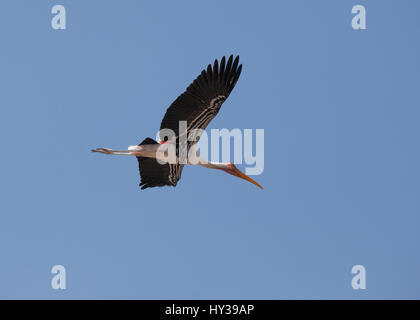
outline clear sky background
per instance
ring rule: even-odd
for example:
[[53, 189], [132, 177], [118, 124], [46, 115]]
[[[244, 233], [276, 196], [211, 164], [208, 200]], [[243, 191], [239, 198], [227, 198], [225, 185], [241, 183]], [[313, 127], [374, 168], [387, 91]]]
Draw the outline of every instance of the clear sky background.
[[[174, 299], [216, 298], [225, 299], [339, 298], [354, 299], [379, 298], [420, 298], [420, 174], [419, 127], [420, 105], [420, 25], [418, 1], [327, 0], [307, 1], [81, 1], [6, 0], [0, 2], [0, 135], [1, 139], [0, 194], [0, 298], [72, 299], [77, 298]], [[209, 128], [265, 129], [265, 171], [254, 178], [264, 186], [264, 191], [231, 176], [199, 167], [186, 167], [177, 187], [140, 190], [136, 159], [127, 157], [110, 157], [89, 152], [94, 147], [126, 148], [156, 134], [165, 110], [209, 62], [228, 54], [240, 54], [244, 70], [234, 91]], [[63, 264], [67, 271], [67, 290], [59, 291], [51, 289], [51, 266]], [[367, 30], [355, 31], [351, 28], [352, 6], [363, 3], [367, 11]], [[61, 3], [67, 10], [67, 30], [51, 29], [51, 7]], [[353, 290], [351, 268], [358, 263], [367, 268], [367, 290]]]

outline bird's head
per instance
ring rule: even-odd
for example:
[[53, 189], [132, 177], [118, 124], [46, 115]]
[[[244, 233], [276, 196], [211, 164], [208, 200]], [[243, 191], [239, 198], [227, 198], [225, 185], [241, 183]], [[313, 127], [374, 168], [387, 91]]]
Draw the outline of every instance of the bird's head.
[[225, 167], [222, 170], [232, 175], [240, 178], [252, 183], [257, 186], [261, 189], [263, 189], [263, 187], [257, 182], [244, 173], [239, 170], [233, 163], [227, 163]]

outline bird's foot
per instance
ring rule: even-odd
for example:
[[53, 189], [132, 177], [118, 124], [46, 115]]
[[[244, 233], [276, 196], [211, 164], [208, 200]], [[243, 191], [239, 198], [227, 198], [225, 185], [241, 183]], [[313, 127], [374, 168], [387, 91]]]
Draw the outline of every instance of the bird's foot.
[[97, 148], [90, 151], [95, 152], [97, 152], [105, 154], [111, 154], [111, 151], [113, 150], [106, 148]]

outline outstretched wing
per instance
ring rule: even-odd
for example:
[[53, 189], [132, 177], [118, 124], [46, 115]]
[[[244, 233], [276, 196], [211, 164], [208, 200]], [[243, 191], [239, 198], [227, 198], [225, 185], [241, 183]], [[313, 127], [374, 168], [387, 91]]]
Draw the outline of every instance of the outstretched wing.
[[[151, 187], [172, 186], [176, 186], [177, 182], [180, 180], [182, 171], [184, 165], [180, 164], [160, 164], [157, 160], [153, 158], [143, 157], [137, 157], [139, 168], [141, 180], [140, 185], [142, 190]], [[150, 138], [146, 138], [140, 145], [151, 144], [157, 144], [157, 142]]]
[[[179, 133], [179, 121], [187, 121], [187, 137], [191, 137], [190, 132], [194, 129], [205, 129], [210, 121], [216, 116], [222, 104], [227, 98], [233, 89], [241, 73], [242, 65], [238, 66], [239, 60], [238, 55], [233, 62], [233, 56], [231, 55], [226, 64], [225, 57], [221, 58], [220, 67], [217, 60], [215, 60], [213, 67], [209, 64], [207, 70], [203, 70], [201, 74], [189, 85], [185, 92], [176, 99], [167, 110], [165, 115], [161, 123], [160, 129], [169, 129], [173, 131], [178, 138], [183, 132]], [[163, 141], [170, 139], [167, 134], [161, 131], [160, 138]], [[199, 139], [199, 135], [195, 135], [196, 141]]]

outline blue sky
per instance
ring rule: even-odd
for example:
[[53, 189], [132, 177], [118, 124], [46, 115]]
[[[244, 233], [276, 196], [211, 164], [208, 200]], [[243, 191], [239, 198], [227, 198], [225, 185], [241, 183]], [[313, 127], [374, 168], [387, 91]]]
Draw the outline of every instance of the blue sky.
[[[312, 299], [420, 298], [420, 221], [419, 122], [420, 26], [418, 1], [326, 1], [103, 1], [6, 1], [0, 3], [1, 166], [0, 171], [0, 298], [75, 299], [95, 298], [138, 299]], [[228, 175], [198, 167], [186, 167], [177, 188], [158, 188], [140, 191], [136, 159], [125, 157], [109, 157], [89, 152], [95, 147], [125, 148], [157, 133], [164, 111], [209, 62], [231, 53], [240, 54], [244, 69], [236, 88], [209, 128], [248, 128], [265, 130], [265, 171], [255, 179], [265, 187], [264, 191]], [[351, 7], [362, 3], [367, 9], [367, 31], [351, 29]], [[67, 268], [67, 290], [52, 290], [50, 267], [60, 264]], [[67, 11], [67, 30], [51, 29], [51, 7], [56, 4], [63, 4]], [[365, 265], [367, 290], [353, 290], [351, 268], [358, 264]]]

